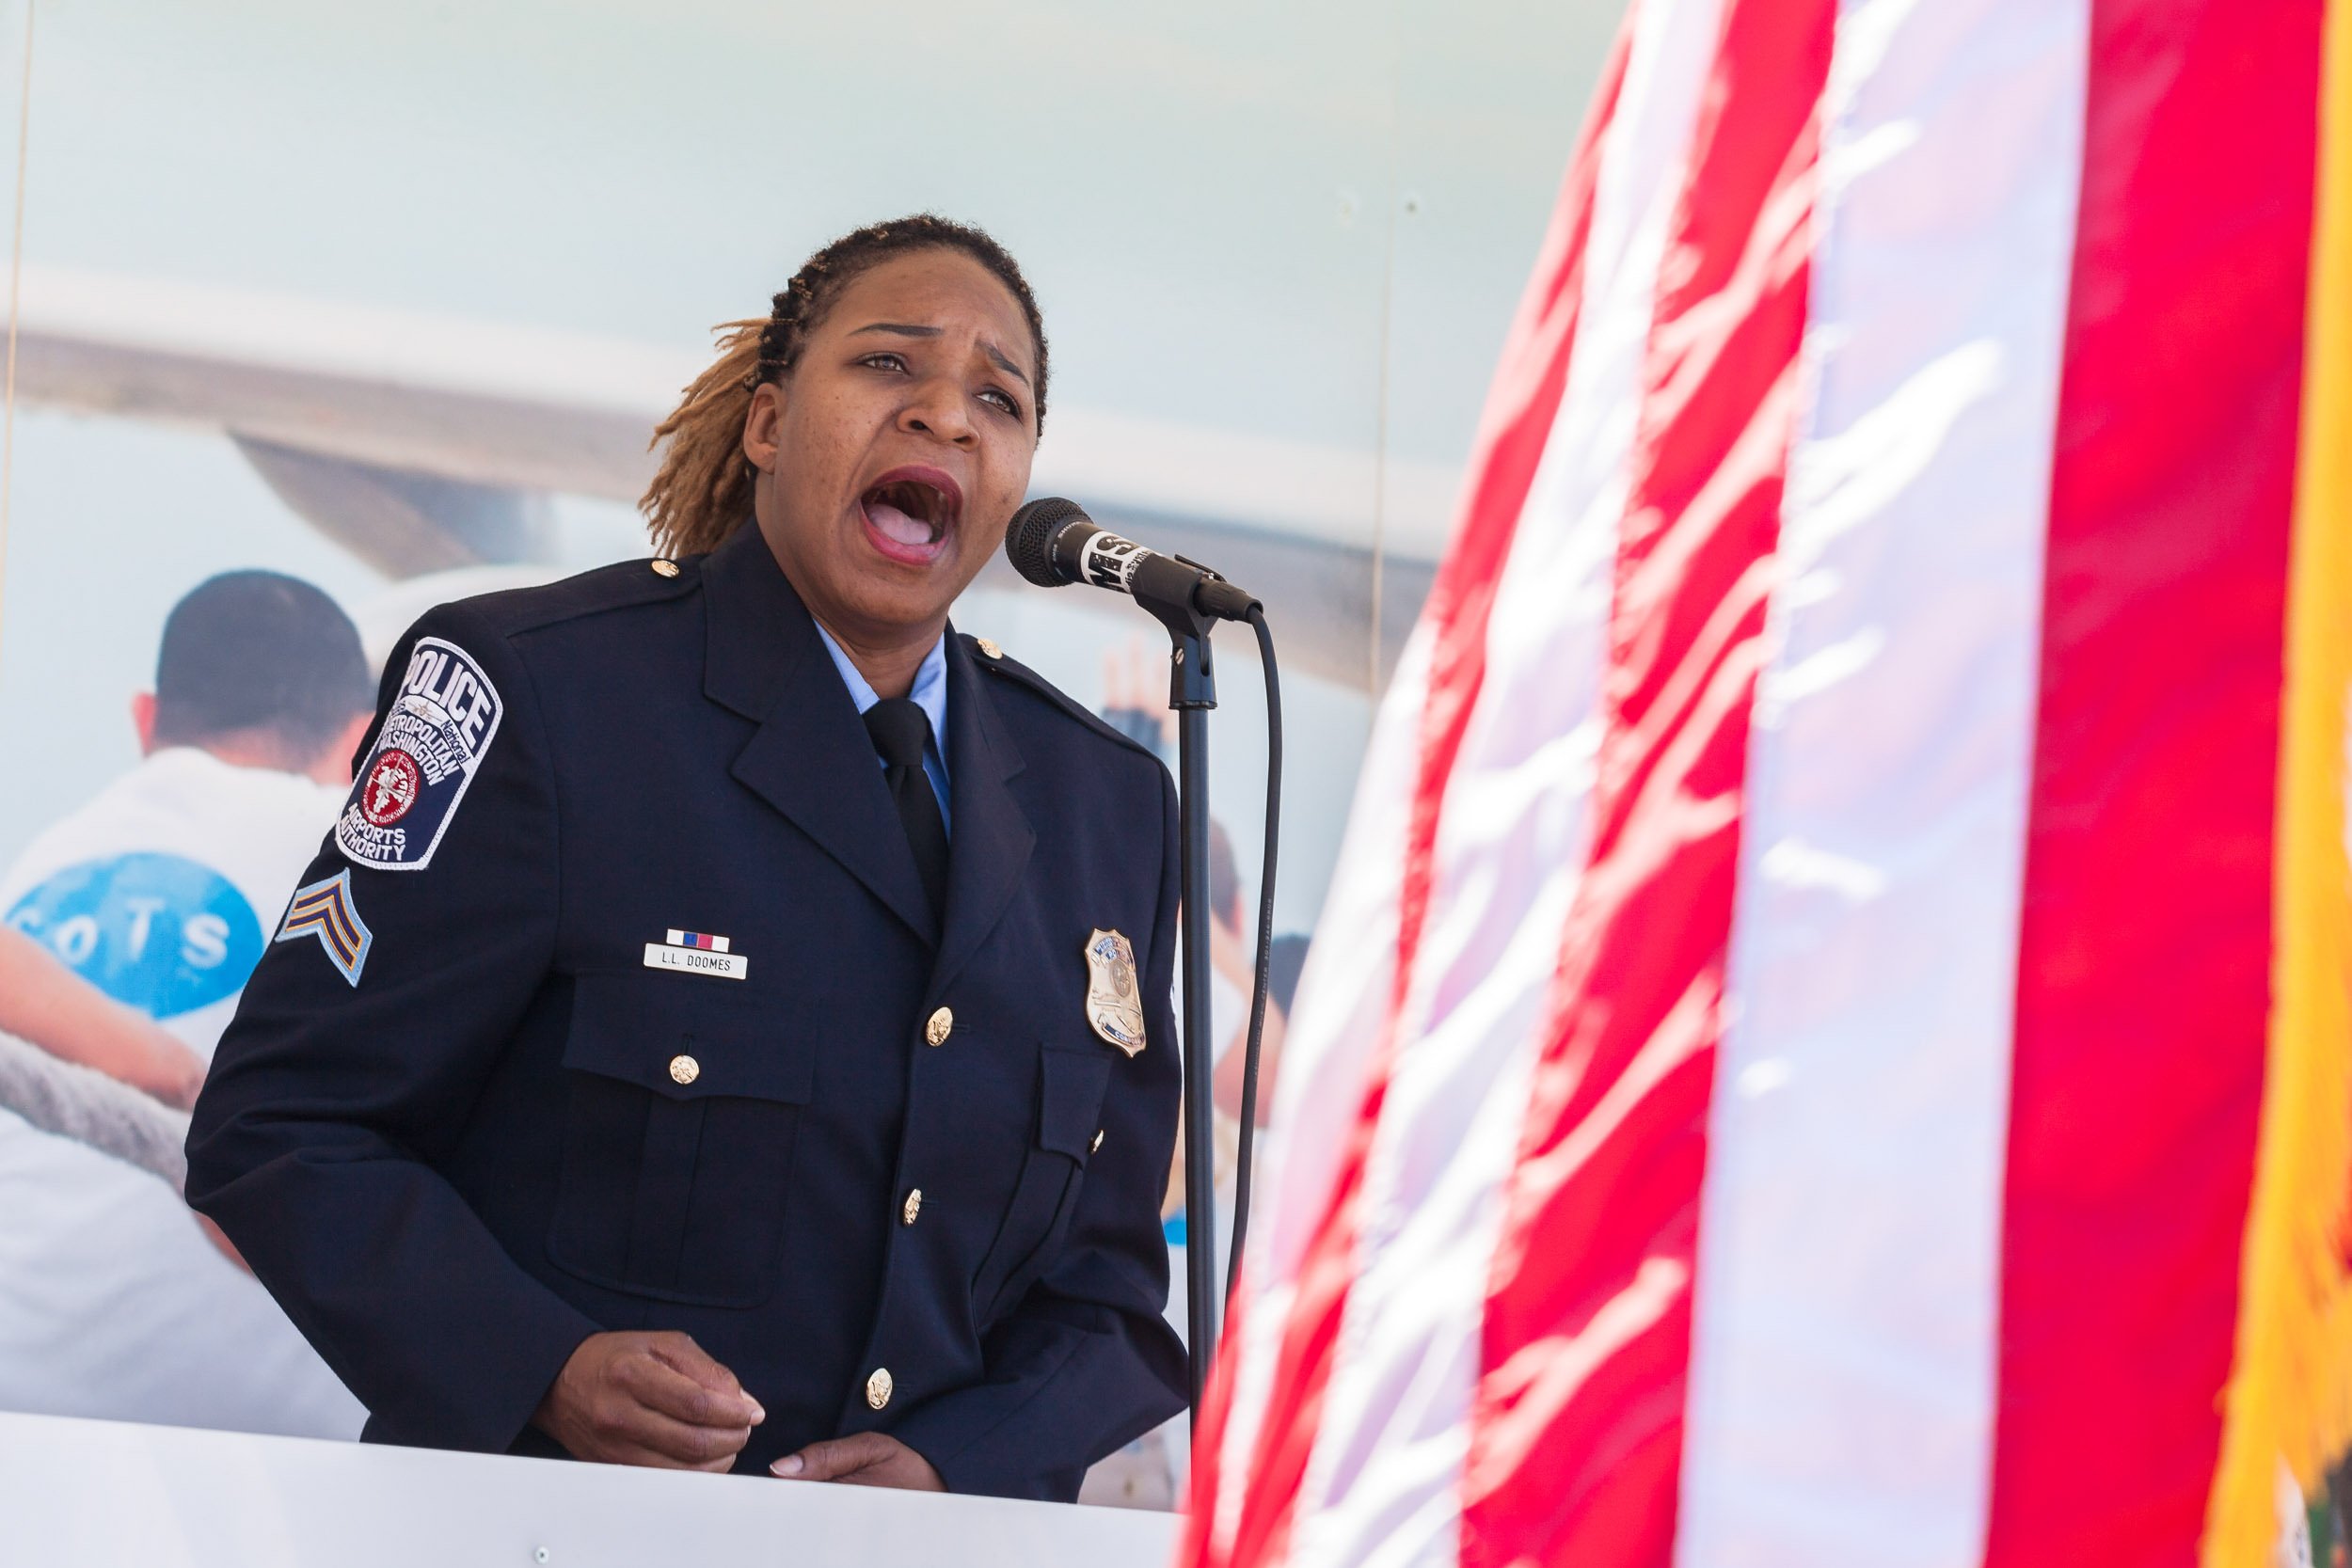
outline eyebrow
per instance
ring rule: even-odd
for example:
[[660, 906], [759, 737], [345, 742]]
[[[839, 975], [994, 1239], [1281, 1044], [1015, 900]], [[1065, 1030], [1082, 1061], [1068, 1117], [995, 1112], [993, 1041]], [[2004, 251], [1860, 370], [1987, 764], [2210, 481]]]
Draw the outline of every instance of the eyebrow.
[[[850, 336], [882, 334], [918, 339], [936, 339], [944, 336], [944, 329], [936, 326], [884, 322], [870, 324], [854, 330]], [[1021, 380], [1025, 387], [1030, 383], [1027, 375], [994, 344], [983, 340], [980, 346], [989, 358], [1002, 370]]]

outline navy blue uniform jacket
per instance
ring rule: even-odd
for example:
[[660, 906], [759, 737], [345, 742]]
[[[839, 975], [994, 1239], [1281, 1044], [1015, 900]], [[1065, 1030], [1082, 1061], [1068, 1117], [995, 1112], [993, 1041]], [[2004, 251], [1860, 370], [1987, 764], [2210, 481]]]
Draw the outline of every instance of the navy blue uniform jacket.
[[[446, 699], [449, 758], [478, 747], [475, 768], [435, 775], [433, 735], [403, 743], [427, 766], [374, 768], [385, 787], [418, 792], [401, 852], [357, 826], [367, 773], [246, 991], [193, 1117], [187, 1189], [370, 1412], [369, 1440], [473, 1450], [560, 1453], [529, 1420], [573, 1349], [595, 1330], [680, 1329], [735, 1372], [768, 1412], [736, 1467], [753, 1471], [813, 1440], [867, 1429], [889, 1432], [928, 1459], [953, 1491], [1072, 1499], [1085, 1466], [1182, 1408], [1183, 1352], [1161, 1317], [1168, 1275], [1158, 1213], [1174, 1142], [1180, 1080], [1170, 999], [1179, 873], [1173, 786], [1164, 767], [1033, 674], [950, 632], [947, 652], [951, 860], [946, 914], [936, 927], [874, 749], [808, 614], [754, 528], [667, 578], [643, 561], [430, 611], [388, 665], [378, 732], [405, 684]], [[1097, 928], [1125, 934], [1139, 966], [1147, 1041], [1132, 1058], [1089, 1026], [1088, 942]], [[724, 938], [740, 978], [647, 965], [673, 932]], [[405, 809], [386, 794], [370, 822]]]

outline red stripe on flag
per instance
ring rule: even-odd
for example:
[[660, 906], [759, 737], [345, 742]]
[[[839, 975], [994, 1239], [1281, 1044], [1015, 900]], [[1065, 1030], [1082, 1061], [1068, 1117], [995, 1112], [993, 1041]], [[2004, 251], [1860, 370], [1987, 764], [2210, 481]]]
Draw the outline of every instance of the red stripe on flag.
[[[1509, 332], [1474, 448], [1461, 520], [1423, 611], [1435, 634], [1401, 890], [1395, 991], [1386, 1022], [1390, 1034], [1374, 1054], [1362, 1106], [1342, 1159], [1328, 1208], [1305, 1255], [1248, 1475], [1225, 1478], [1219, 1464], [1231, 1406], [1239, 1314], [1231, 1324], [1195, 1444], [1193, 1490], [1179, 1562], [1275, 1564], [1286, 1555], [1301, 1482], [1314, 1444], [1355, 1259], [1365, 1164], [1396, 1054], [1395, 1024], [1409, 982], [1428, 904], [1435, 840], [1444, 790], [1484, 678], [1487, 624], [1501, 573], [1562, 397], [1584, 282], [1584, 254], [1602, 146], [1622, 84], [1632, 20], [1629, 11], [1603, 72], [1561, 192], [1535, 271]], [[1238, 1528], [1222, 1550], [1213, 1528], [1220, 1486], [1246, 1486]]]
[[2101, 0], [2093, 6], [2084, 175], [2053, 478], [2039, 721], [2024, 892], [2004, 1243], [1999, 1412], [1988, 1548], [1990, 1568], [2192, 1562], [2221, 1431], [2217, 1402], [2231, 1363], [2241, 1237], [2249, 1200], [2265, 1051], [2278, 704], [2312, 183], [2321, 7], [2312, 0], [2248, 7], [2209, 0]]
[[1672, 1553], [1689, 1353], [1690, 1291], [1708, 1103], [1734, 892], [1748, 736], [1796, 401], [1797, 356], [1805, 317], [1820, 104], [1832, 48], [1832, 0], [1733, 0], [1694, 132], [1688, 180], [1663, 261], [1617, 569], [1591, 863], [1576, 898], [1490, 1288], [1465, 1487], [1464, 1564], [1663, 1565]]

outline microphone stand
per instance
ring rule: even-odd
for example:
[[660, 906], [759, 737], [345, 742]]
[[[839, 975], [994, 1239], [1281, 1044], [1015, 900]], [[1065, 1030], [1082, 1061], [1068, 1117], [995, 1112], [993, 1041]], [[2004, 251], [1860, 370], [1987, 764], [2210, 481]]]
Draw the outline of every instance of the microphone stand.
[[1193, 604], [1197, 579], [1188, 572], [1137, 571], [1131, 593], [1170, 632], [1170, 707], [1178, 714], [1181, 876], [1181, 974], [1188, 1333], [1192, 1408], [1200, 1411], [1218, 1334], [1219, 1293], [1216, 1288], [1214, 1123], [1211, 1013], [1207, 715], [1216, 705], [1210, 637], [1215, 622]]
[[1012, 519], [1006, 539], [1006, 556], [1024, 578], [1045, 588], [1081, 581], [1127, 594], [1165, 626], [1171, 637], [1170, 707], [1177, 713], [1179, 730], [1182, 1052], [1184, 1117], [1187, 1320], [1191, 1403], [1200, 1409], [1218, 1338], [1220, 1297], [1216, 1285], [1215, 1111], [1212, 1069], [1207, 715], [1216, 705], [1210, 635], [1216, 618], [1248, 621], [1257, 636], [1266, 682], [1268, 707], [1268, 796], [1259, 935], [1246, 1054], [1241, 1138], [1236, 1169], [1235, 1274], [1246, 1228], [1257, 1075], [1267, 992], [1281, 754], [1279, 684], [1262, 602], [1200, 563], [1152, 551], [1100, 528], [1069, 499], [1048, 498], [1027, 502]]

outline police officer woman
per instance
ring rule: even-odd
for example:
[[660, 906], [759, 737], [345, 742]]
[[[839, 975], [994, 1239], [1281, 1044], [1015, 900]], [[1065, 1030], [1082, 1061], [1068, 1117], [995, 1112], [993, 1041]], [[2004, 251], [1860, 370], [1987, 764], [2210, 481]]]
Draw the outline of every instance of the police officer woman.
[[391, 660], [351, 796], [251, 981], [194, 1115], [187, 1188], [368, 1409], [373, 1441], [1071, 1499], [1086, 1466], [1181, 1408], [1182, 1352], [1160, 1317], [1168, 1284], [1157, 1207], [1174, 1137], [1179, 1083], [1170, 1010], [1178, 873], [1173, 790], [1164, 767], [989, 643], [952, 632], [947, 609], [994, 549], [1025, 492], [1046, 399], [1047, 349], [1032, 294], [1012, 259], [978, 230], [924, 215], [858, 230], [813, 256], [762, 321], [739, 323], [659, 436], [668, 444], [645, 507], [665, 557], [436, 609]]

